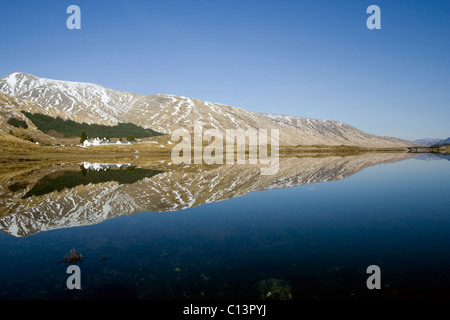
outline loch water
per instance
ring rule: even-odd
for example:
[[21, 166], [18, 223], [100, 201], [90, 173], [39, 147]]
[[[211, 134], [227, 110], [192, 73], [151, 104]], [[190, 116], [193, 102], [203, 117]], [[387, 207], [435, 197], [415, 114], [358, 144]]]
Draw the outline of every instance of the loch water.
[[[249, 178], [247, 168], [219, 172], [224, 176], [220, 183], [203, 186], [220, 175], [209, 171], [196, 180], [189, 180], [189, 174], [167, 175], [166, 169], [120, 169], [138, 175], [135, 180], [117, 171], [108, 178], [92, 171], [93, 182], [85, 181], [90, 173], [85, 167], [68, 170], [62, 168], [53, 176], [45, 174], [33, 185], [10, 181], [0, 191], [9, 196], [2, 203], [5, 208], [0, 221], [0, 300], [90, 299], [203, 300], [235, 299], [283, 300], [350, 299], [435, 299], [450, 298], [450, 157], [426, 154], [384, 161], [374, 161], [366, 165], [356, 159], [351, 163], [340, 157], [325, 165], [326, 159], [294, 159], [288, 164], [293, 168], [283, 176]], [[81, 289], [68, 289], [67, 284], [69, 263], [61, 261], [73, 248], [84, 257], [75, 263], [80, 269]], [[380, 268], [380, 289], [368, 289], [367, 279], [372, 275], [366, 271], [371, 264]], [[94, 188], [98, 189], [110, 182], [106, 189], [93, 197]], [[145, 183], [145, 190], [157, 190], [152, 193], [143, 193]], [[64, 176], [70, 183], [64, 187]], [[297, 161], [301, 169], [294, 171]], [[48, 187], [57, 182], [59, 187]], [[22, 192], [13, 200], [12, 195]]]

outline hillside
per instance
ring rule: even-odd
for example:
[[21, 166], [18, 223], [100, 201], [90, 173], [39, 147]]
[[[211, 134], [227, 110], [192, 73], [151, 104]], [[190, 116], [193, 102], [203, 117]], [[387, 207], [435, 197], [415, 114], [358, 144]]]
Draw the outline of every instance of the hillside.
[[114, 125], [120, 122], [126, 122], [167, 134], [171, 134], [175, 129], [184, 128], [193, 134], [195, 121], [201, 122], [204, 129], [216, 129], [223, 133], [228, 129], [278, 129], [280, 133], [280, 145], [292, 146], [303, 145], [342, 145], [375, 148], [388, 148], [420, 145], [414, 142], [390, 137], [378, 136], [366, 133], [348, 124], [331, 120], [321, 120], [284, 115], [250, 112], [243, 109], [181, 96], [154, 94], [148, 96], [108, 89], [96, 84], [46, 79], [23, 73], [14, 73], [0, 79], [0, 93], [15, 103], [8, 104], [9, 112], [16, 114], [22, 110], [41, 113], [45, 115], [58, 116], [65, 120], [69, 119], [80, 123]]

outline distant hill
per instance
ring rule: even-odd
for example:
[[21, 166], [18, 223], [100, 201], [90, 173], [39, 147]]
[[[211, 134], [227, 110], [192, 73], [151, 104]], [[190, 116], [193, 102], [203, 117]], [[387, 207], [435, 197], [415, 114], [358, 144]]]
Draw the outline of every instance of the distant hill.
[[449, 145], [450, 143], [450, 137], [448, 138], [440, 141], [436, 144], [443, 145]]
[[415, 140], [413, 141], [415, 142], [426, 145], [430, 146], [435, 145], [441, 145], [450, 144], [450, 137], [446, 139], [439, 139], [427, 138]]

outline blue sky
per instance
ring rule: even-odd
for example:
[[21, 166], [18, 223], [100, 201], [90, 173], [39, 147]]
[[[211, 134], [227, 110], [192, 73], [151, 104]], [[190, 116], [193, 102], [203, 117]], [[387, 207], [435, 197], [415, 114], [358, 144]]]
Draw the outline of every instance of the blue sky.
[[[97, 83], [109, 88], [143, 94], [163, 93], [181, 95], [243, 108], [247, 110], [343, 121], [369, 133], [408, 139], [431, 138], [445, 138], [449, 136], [450, 102], [450, 1], [401, 0], [379, 1], [351, 0], [346, 1], [326, 0], [307, 1], [267, 0], [183, 0], [134, 1], [31, 0], [0, 1], [2, 40], [3, 45], [0, 52], [0, 77], [17, 71], [54, 79]], [[370, 30], [366, 27], [367, 7], [373, 3], [381, 8], [381, 30]], [[70, 30], [66, 28], [67, 8], [72, 3], [81, 8], [81, 30]]]

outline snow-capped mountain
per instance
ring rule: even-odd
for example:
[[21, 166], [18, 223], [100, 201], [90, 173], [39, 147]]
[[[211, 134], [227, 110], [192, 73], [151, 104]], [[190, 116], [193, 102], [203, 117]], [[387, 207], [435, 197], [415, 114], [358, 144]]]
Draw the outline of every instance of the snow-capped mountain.
[[[416, 140], [413, 141], [421, 144], [429, 146], [437, 144], [444, 140], [443, 139], [425, 138], [424, 139], [420, 139]], [[450, 138], [446, 139], [450, 141]]]
[[[268, 114], [247, 111], [243, 109], [181, 96], [156, 94], [148, 95], [141, 95], [108, 89], [96, 84], [54, 80], [42, 78], [23, 73], [13, 73], [0, 79], [0, 93], [27, 102], [39, 105], [42, 112], [53, 116], [57, 114], [64, 119], [69, 119], [79, 122], [113, 125], [119, 122], [129, 122], [164, 133], [169, 134], [175, 129], [184, 128], [193, 133], [195, 121], [201, 122], [204, 129], [216, 129], [223, 133], [227, 129], [278, 129], [280, 134], [280, 145], [312, 145], [316, 144], [331, 145], [349, 145], [365, 147], [395, 147], [418, 146], [415, 142], [389, 137], [382, 137], [366, 133], [348, 124], [336, 121], [311, 119], [286, 115]], [[28, 104], [22, 102], [22, 107], [26, 109]]]
[[450, 137], [446, 139], [444, 139], [438, 142], [438, 144], [444, 145], [445, 144], [450, 144]]
[[59, 81], [37, 77], [29, 74], [21, 73], [14, 73], [0, 79], [0, 92], [28, 101], [34, 102], [47, 107], [48, 109], [53, 108], [66, 115], [66, 118], [81, 122], [85, 120], [89, 123], [94, 123], [111, 124], [119, 122], [120, 117], [132, 106], [137, 95], [131, 93], [121, 92], [105, 88], [97, 84], [63, 81]]

